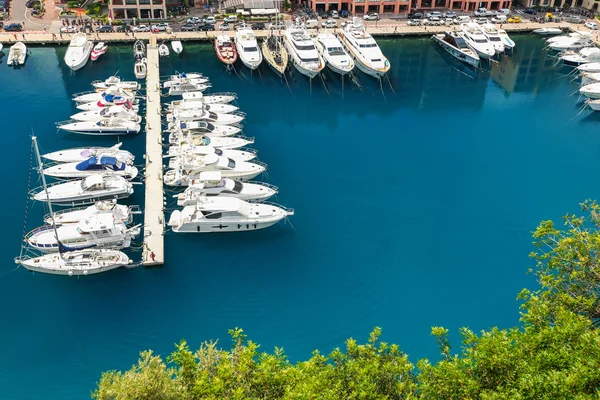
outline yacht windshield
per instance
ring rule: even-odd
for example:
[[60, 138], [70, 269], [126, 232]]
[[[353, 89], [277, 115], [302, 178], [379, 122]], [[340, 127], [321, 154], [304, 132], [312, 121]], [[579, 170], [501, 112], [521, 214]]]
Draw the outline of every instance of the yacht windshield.
[[475, 39], [473, 40], [477, 43], [485, 43], [488, 41], [485, 39]]
[[228, 168], [233, 169], [235, 169], [236, 165], [236, 163], [233, 159], [229, 158], [228, 161]]
[[243, 188], [243, 183], [239, 181], [235, 180], [237, 181], [234, 181], [234, 187], [232, 191], [235, 193], [241, 193], [241, 192]]
[[256, 52], [258, 51], [257, 47], [244, 47], [244, 51], [249, 52]]
[[488, 39], [491, 41], [500, 41], [501, 39], [499, 37], [495, 36], [492, 36]]
[[454, 37], [457, 48], [464, 49], [462, 48], [467, 48], [468, 46], [462, 37]]
[[315, 46], [311, 44], [305, 45], [301, 45], [294, 43], [294, 47], [295, 46], [297, 50], [305, 51], [314, 50]]
[[345, 54], [343, 48], [339, 47], [329, 47], [328, 46], [327, 51], [330, 55], [343, 55]]

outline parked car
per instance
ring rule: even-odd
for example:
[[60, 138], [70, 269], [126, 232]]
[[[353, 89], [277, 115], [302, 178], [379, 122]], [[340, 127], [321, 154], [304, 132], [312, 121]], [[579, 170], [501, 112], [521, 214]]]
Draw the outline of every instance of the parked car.
[[130, 32], [132, 31], [132, 27], [129, 25], [121, 25], [115, 30], [118, 32], [122, 32], [120, 33], [126, 32]]
[[151, 26], [151, 31], [156, 33], [157, 32], [168, 32], [170, 29], [169, 25], [166, 23], [160, 23]]
[[518, 16], [513, 16], [509, 18], [508, 18], [507, 22], [510, 23], [521, 23], [522, 21], [522, 19]]
[[414, 13], [410, 14], [408, 16], [409, 19], [421, 19], [423, 18], [423, 14], [419, 12]]
[[347, 10], [343, 10], [340, 12], [340, 16], [343, 18], [348, 18], [349, 14]]
[[337, 28], [337, 23], [336, 21], [332, 19], [329, 19], [323, 22], [322, 22], [321, 26], [324, 28]]
[[596, 22], [588, 21], [590, 22], [587, 22], [583, 25], [586, 27], [593, 30], [597, 30], [598, 28], [598, 26]]
[[204, 21], [206, 23], [211, 24], [215, 24], [216, 22], [216, 21], [215, 17], [211, 16], [207, 17]]
[[535, 9], [531, 8], [526, 8], [523, 12], [527, 14], [531, 14], [534, 15], [538, 12]]
[[78, 32], [78, 28], [73, 26], [65, 26], [60, 28], [60, 33], [76, 33]]
[[198, 25], [197, 30], [200, 31], [214, 31], [215, 29], [213, 24], [205, 23], [203, 24]]
[[458, 25], [462, 24], [463, 23], [467, 23], [471, 22], [471, 18], [468, 16], [459, 16], [455, 18], [454, 18], [452, 22], [453, 24]]
[[133, 28], [133, 32], [150, 32], [150, 27], [149, 27], [146, 25], [138, 25]]
[[438, 11], [434, 11], [426, 14], [426, 16], [428, 19], [433, 17], [440, 18], [442, 17], [442, 13]]
[[272, 23], [271, 22], [270, 27], [272, 29], [283, 29], [285, 28], [285, 24], [284, 21], [276, 21]]
[[318, 26], [318, 21], [315, 19], [310, 19], [306, 21], [305, 22], [305, 28], [310, 29], [319, 27]]
[[474, 21], [477, 23], [483, 25], [481, 24], [486, 24], [490, 22], [487, 18], [478, 18]]
[[409, 19], [407, 23], [408, 26], [420, 26], [422, 21], [419, 19]]
[[363, 17], [364, 20], [376, 21], [380, 19], [377, 13], [368, 13], [370, 14], [365, 14]]
[[110, 25], [105, 25], [96, 29], [96, 32], [103, 33], [114, 32], [114, 28]]
[[325, 19], [329, 18], [329, 14], [325, 11], [323, 11], [319, 13], [318, 12], [317, 17], [323, 18], [321, 19]]
[[565, 21], [569, 23], [580, 24], [584, 22], [584, 20], [578, 16], [576, 16], [570, 15], [565, 18]]
[[182, 26], [181, 26], [180, 30], [183, 31], [196, 31], [197, 29], [197, 25], [192, 23], [187, 23]]
[[22, 25], [17, 23], [11, 23], [13, 24], [9, 24], [4, 27], [4, 30], [8, 32], [11, 31], [13, 32], [18, 31], [22, 31]]
[[457, 15], [456, 12], [450, 11], [448, 12], [443, 13], [443, 17], [448, 19], [448, 18], [452, 19], [456, 18]]
[[339, 15], [338, 11], [334, 10], [333, 9], [330, 13], [331, 18], [338, 19], [339, 17]]
[[250, 26], [252, 30], [265, 30], [266, 28], [266, 27], [265, 23], [259, 22], [255, 23], [254, 23]]
[[238, 21], [237, 16], [233, 15], [225, 17], [223, 21], [227, 23], [237, 23]]
[[423, 20], [423, 25], [432, 26], [440, 26], [444, 24], [444, 20], [443, 22], [439, 17], [432, 17]]
[[186, 20], [186, 24], [199, 24], [204, 22], [204, 20], [198, 17], [191, 17]]
[[504, 23], [507, 22], [507, 16], [505, 15], [497, 15], [497, 16], [492, 18], [491, 21], [491, 22], [496, 24], [500, 23]]
[[496, 14], [496, 12], [491, 10], [487, 10], [487, 9], [482, 7], [475, 11], [474, 14], [477, 17], [486, 17], [495, 16]]
[[232, 27], [231, 28], [230, 24], [224, 22], [224, 23], [221, 24], [219, 28], [222, 31], [226, 31], [231, 29]]

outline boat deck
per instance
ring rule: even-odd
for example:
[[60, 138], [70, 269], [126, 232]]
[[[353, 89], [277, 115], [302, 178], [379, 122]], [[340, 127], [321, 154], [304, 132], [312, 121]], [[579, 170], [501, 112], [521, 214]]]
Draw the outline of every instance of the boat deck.
[[146, 113], [146, 164], [144, 226], [144, 242], [142, 260], [144, 266], [156, 266], [164, 264], [164, 236], [165, 226], [163, 200], [164, 195], [163, 186], [162, 161], [162, 141], [160, 89], [159, 57], [157, 41], [154, 35], [147, 48], [147, 65], [146, 92], [147, 96]]

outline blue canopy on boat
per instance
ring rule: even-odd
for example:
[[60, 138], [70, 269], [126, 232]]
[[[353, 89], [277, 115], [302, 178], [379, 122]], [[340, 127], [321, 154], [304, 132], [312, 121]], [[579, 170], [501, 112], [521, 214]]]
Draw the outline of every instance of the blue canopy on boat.
[[117, 160], [117, 158], [108, 156], [104, 156], [99, 159], [96, 157], [92, 157], [76, 165], [76, 169], [79, 171], [97, 170], [109, 168], [116, 171], [119, 170], [124, 170], [126, 166], [125, 164]]

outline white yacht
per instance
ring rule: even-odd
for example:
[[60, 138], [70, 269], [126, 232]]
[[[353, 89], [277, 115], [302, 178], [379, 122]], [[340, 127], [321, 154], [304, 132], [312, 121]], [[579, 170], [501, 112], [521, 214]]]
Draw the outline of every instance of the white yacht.
[[576, 32], [571, 32], [565, 35], [558, 36], [546, 39], [547, 44], [554, 43], [561, 41], [569, 41], [590, 38], [590, 34], [588, 32], [578, 31], [574, 31]]
[[59, 251], [59, 243], [72, 251], [95, 247], [128, 248], [131, 243], [131, 239], [139, 234], [139, 227], [128, 229], [124, 222], [118, 221], [110, 214], [106, 213], [99, 213], [91, 215], [75, 224], [69, 224], [59, 225], [55, 227], [51, 225], [45, 225], [34, 230], [25, 236], [25, 240], [30, 247], [45, 253], [50, 253]]
[[95, 203], [93, 205], [69, 209], [56, 212], [49, 214], [44, 217], [44, 222], [49, 225], [54, 224], [58, 225], [71, 224], [76, 224], [94, 214], [110, 214], [116, 220], [129, 224], [133, 222], [133, 214], [141, 214], [141, 210], [136, 206], [127, 206], [119, 204], [114, 200], [103, 200]]
[[593, 72], [589, 73], [583, 73], [579, 76], [581, 76], [581, 86], [585, 86], [585, 85], [593, 83], [600, 82], [600, 72]]
[[575, 33], [565, 36], [554, 38], [548, 40], [548, 48], [555, 51], [574, 50], [579, 50], [585, 47], [591, 47], [595, 46], [594, 42], [589, 34], [575, 32]]
[[171, 46], [174, 52], [178, 55], [182, 53], [183, 51], [183, 46], [181, 42], [181, 41], [176, 40], [171, 42]]
[[591, 110], [596, 111], [600, 111], [600, 99], [586, 99], [585, 103]]
[[231, 103], [237, 99], [237, 94], [228, 92], [218, 93], [214, 93], [206, 95], [199, 91], [189, 91], [181, 94], [183, 101], [201, 101], [207, 104], [220, 104]]
[[200, 173], [206, 171], [220, 171], [224, 177], [239, 179], [243, 181], [251, 180], [262, 173], [267, 169], [263, 163], [238, 161], [225, 157], [209, 154], [211, 155], [201, 156], [187, 155], [179, 157], [174, 169], [168, 170], [164, 175], [164, 183], [168, 186], [188, 186], [189, 182], [193, 179], [199, 178]]
[[137, 79], [145, 79], [147, 75], [147, 61], [146, 57], [141, 59], [137, 60], [134, 65], [134, 73]]
[[58, 128], [67, 131], [80, 134], [105, 136], [106, 135], [114, 135], [137, 134], [141, 128], [139, 123], [130, 120], [115, 118], [107, 118], [97, 121], [84, 121], [59, 123]]
[[461, 26], [461, 30], [463, 34], [463, 37], [467, 43], [473, 50], [477, 52], [478, 56], [482, 59], [488, 59], [493, 57], [496, 53], [496, 51], [493, 45], [488, 39], [483, 32], [479, 24], [475, 23], [463, 23]]
[[477, 68], [480, 64], [480, 59], [476, 51], [475, 51], [465, 42], [462, 32], [446, 32], [443, 34], [436, 34], [431, 37], [438, 44], [447, 52], [460, 61]]
[[27, 54], [27, 49], [25, 44], [21, 42], [17, 42], [12, 46], [10, 47], [7, 61], [7, 65], [10, 66], [16, 67], [24, 64]]
[[88, 249], [84, 250], [74, 251], [60, 253], [47, 254], [42, 256], [24, 259], [16, 259], [15, 262], [30, 271], [50, 274], [74, 276], [89, 275], [104, 272], [129, 265], [131, 261], [127, 255], [120, 251], [111, 249]]
[[84, 178], [92, 175], [105, 173], [120, 176], [130, 180], [138, 176], [138, 170], [135, 166], [129, 165], [120, 161], [114, 157], [108, 156], [102, 156], [100, 157], [91, 157], [83, 162], [61, 163], [47, 168], [43, 171], [46, 176], [65, 179], [68, 178]]
[[539, 28], [532, 31], [532, 32], [539, 35], [559, 35], [563, 33], [562, 29], [558, 28]]
[[225, 197], [233, 197], [247, 201], [265, 201], [278, 193], [277, 187], [263, 183], [243, 182], [223, 177], [220, 171], [213, 171], [209, 172], [202, 172], [198, 179], [192, 180], [184, 192], [174, 195], [177, 200], [177, 206], [195, 205], [200, 197], [210, 197], [214, 196]]
[[188, 92], [203, 92], [208, 89], [212, 86], [210, 83], [206, 83], [202, 84], [198, 83], [197, 84], [193, 83], [183, 83], [181, 84], [176, 84], [170, 87], [168, 91], [168, 96], [173, 96], [182, 95]]
[[112, 76], [102, 81], [100, 80], [92, 81], [91, 86], [96, 89], [100, 89], [105, 91], [111, 87], [116, 87], [120, 88], [124, 90], [132, 91], [136, 91], [140, 88], [140, 84], [135, 81], [123, 81], [117, 76]]
[[219, 156], [222, 156], [233, 159], [237, 161], [251, 161], [257, 157], [257, 151], [248, 149], [244, 150], [225, 149], [217, 148], [210, 146], [202, 146], [204, 145], [196, 146], [186, 143], [170, 146], [166, 157], [172, 157], [173, 165], [169, 164], [169, 168], [176, 168], [177, 159], [175, 158], [184, 154], [188, 154], [200, 156], [205, 156], [211, 154], [215, 154]]
[[595, 99], [600, 99], [600, 83], [591, 83], [580, 88], [579, 91], [580, 93], [588, 98]]
[[201, 73], [197, 72], [188, 73], [184, 72], [182, 72], [175, 73], [177, 74], [166, 76], [167, 81], [168, 80], [184, 78], [188, 78], [192, 79], [197, 78], [201, 78], [205, 76]]
[[83, 103], [96, 102], [100, 101], [105, 100], [109, 102], [113, 102], [119, 98], [125, 98], [131, 101], [135, 98], [135, 94], [133, 91], [125, 90], [117, 88], [110, 88], [102, 92], [101, 90], [78, 93], [73, 95], [73, 101], [77, 103]]
[[560, 60], [566, 65], [571, 66], [577, 66], [588, 63], [593, 62], [600, 62], [600, 48], [594, 47], [586, 47], [577, 52], [568, 52], [560, 56]]
[[497, 32], [501, 39], [507, 51], [513, 51], [515, 46], [515, 42], [510, 38], [506, 30], [502, 29], [497, 29]]
[[239, 109], [238, 107], [230, 104], [207, 104], [203, 102], [199, 101], [192, 101], [183, 100], [179, 101], [175, 101], [167, 104], [166, 109], [168, 111], [178, 110], [182, 111], [191, 110], [200, 110], [200, 109], [212, 112], [226, 114], [234, 112]]
[[241, 133], [241, 128], [237, 126], [219, 125], [215, 125], [205, 121], [188, 121], [186, 122], [174, 121], [168, 123], [168, 129], [164, 130], [167, 132], [174, 133], [187, 132], [191, 134], [200, 134], [212, 137], [227, 137], [236, 135]]
[[203, 135], [195, 135], [188, 133], [171, 133], [169, 139], [169, 144], [179, 146], [183, 145], [200, 146], [211, 146], [218, 149], [238, 149], [253, 144], [253, 140], [245, 138], [233, 137], [211, 137]]
[[250, 203], [231, 197], [208, 197], [198, 199], [195, 205], [186, 206], [181, 210], [176, 210], [171, 214], [168, 224], [174, 232], [236, 232], [262, 229], [273, 225], [285, 218], [294, 214], [294, 211], [270, 204]]
[[188, 84], [190, 85], [205, 84], [209, 83], [209, 79], [205, 77], [200, 77], [196, 78], [183, 78], [169, 79], [163, 82], [163, 83], [162, 87], [166, 89], [174, 86]]
[[317, 49], [325, 61], [327, 65], [332, 71], [343, 75], [349, 73], [354, 67], [354, 62], [351, 57], [347, 54], [338, 38], [331, 33], [326, 31], [317, 35], [316, 44]]
[[232, 125], [241, 123], [245, 117], [244, 113], [238, 112], [234, 112], [229, 114], [217, 113], [201, 109], [181, 110], [176, 109], [166, 114], [166, 121], [173, 121], [183, 122], [188, 121], [206, 121], [215, 125]]
[[129, 197], [133, 192], [133, 187], [132, 183], [121, 177], [112, 175], [92, 175], [82, 180], [72, 181], [57, 184], [49, 186], [47, 193], [43, 190], [33, 194], [32, 199], [39, 201], [48, 201], [49, 198], [53, 204], [64, 205], [72, 205], [91, 204], [98, 200], [109, 199], [119, 199]]
[[141, 117], [136, 112], [131, 109], [127, 109], [123, 104], [118, 106], [112, 106], [99, 109], [92, 111], [84, 111], [71, 115], [71, 119], [78, 121], [98, 121], [107, 118], [112, 117], [116, 118], [129, 120], [137, 122], [141, 122]]
[[119, 160], [128, 164], [133, 164], [135, 157], [133, 154], [120, 148], [123, 143], [119, 143], [111, 147], [84, 147], [67, 149], [49, 153], [42, 155], [42, 157], [48, 160], [62, 163], [77, 162], [82, 162], [92, 157], [111, 156], [116, 158]]
[[495, 50], [496, 54], [501, 54], [505, 52], [505, 45], [502, 39], [499, 34], [498, 30], [494, 24], [487, 23], [489, 24], [483, 24], [481, 27], [483, 33], [491, 44], [492, 44]]
[[325, 62], [317, 50], [313, 41], [308, 34], [304, 26], [299, 25], [297, 20], [297, 23], [292, 25], [285, 30], [284, 35], [284, 43], [292, 63], [298, 72], [312, 79], [321, 72], [325, 66]]
[[388, 59], [384, 56], [376, 42], [373, 38], [367, 31], [365, 27], [357, 17], [353, 17], [351, 22], [348, 22], [342, 29], [340, 36], [341, 41], [344, 45], [349, 53], [353, 58], [358, 68], [366, 74], [376, 77], [381, 77], [389, 71], [390, 65]]
[[74, 71], [80, 69], [87, 63], [94, 45], [92, 41], [89, 41], [85, 33], [75, 33], [72, 38], [64, 57], [65, 62], [68, 67]]
[[245, 66], [252, 70], [258, 68], [262, 61], [262, 53], [260, 52], [256, 38], [251, 28], [245, 26], [238, 29], [234, 39], [239, 58]]
[[600, 72], [600, 62], [591, 62], [593, 63], [589, 63], [583, 64], [577, 67], [577, 70], [582, 73], [593, 73]]

